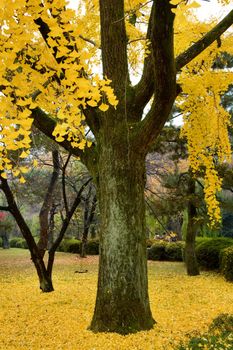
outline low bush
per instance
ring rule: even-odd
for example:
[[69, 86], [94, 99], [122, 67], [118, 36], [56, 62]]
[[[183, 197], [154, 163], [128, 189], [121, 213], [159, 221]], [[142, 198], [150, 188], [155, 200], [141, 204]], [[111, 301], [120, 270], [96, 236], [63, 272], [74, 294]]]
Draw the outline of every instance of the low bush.
[[0, 247], [2, 247], [2, 238], [0, 236]]
[[221, 314], [213, 320], [209, 328], [209, 332], [198, 337], [194, 337], [189, 340], [188, 344], [181, 344], [177, 350], [198, 350], [202, 349], [211, 350], [209, 349], [218, 350], [226, 350], [232, 349], [233, 339], [233, 315], [225, 314]]
[[81, 248], [81, 242], [80, 240], [72, 239], [71, 239], [68, 244], [67, 247], [67, 252], [72, 253], [80, 254]]
[[181, 261], [183, 260], [182, 255], [183, 257], [184, 242], [173, 242], [157, 241], [147, 250], [148, 252], [148, 260], [171, 261]]
[[81, 241], [73, 238], [68, 238], [70, 239], [64, 239], [61, 243], [58, 249], [58, 251], [73, 253], [79, 254], [80, 252]]
[[98, 255], [99, 253], [99, 240], [97, 239], [92, 239], [87, 242], [86, 253], [90, 255]]
[[170, 242], [172, 243], [167, 243], [165, 247], [165, 259], [169, 261], [183, 261], [183, 252], [185, 244], [184, 242]]
[[157, 241], [154, 239], [148, 239], [147, 238], [146, 243], [147, 248], [149, 248]]
[[233, 246], [230, 247], [222, 250], [220, 254], [220, 269], [227, 281], [233, 281]]
[[156, 242], [147, 250], [148, 254], [148, 260], [157, 260], [162, 261], [160, 260], [165, 260], [165, 250], [166, 242], [162, 241], [157, 241], [159, 242]]
[[[81, 248], [81, 241], [73, 238], [69, 238], [71, 239], [64, 239], [61, 243], [58, 249], [59, 251], [64, 252], [79, 254], [80, 254]], [[99, 253], [99, 240], [97, 239], [92, 239], [87, 242], [86, 251], [87, 254], [92, 255], [98, 255]]]
[[28, 248], [28, 247], [27, 243], [25, 239], [21, 237], [15, 237], [11, 239], [10, 240], [10, 247], [15, 248], [29, 249]]
[[198, 244], [197, 243], [196, 250], [196, 254], [198, 262], [202, 267], [209, 269], [219, 269], [220, 265], [220, 252], [225, 248], [230, 247], [233, 243], [233, 239], [229, 238], [218, 237], [220, 238], [215, 238], [204, 240]]

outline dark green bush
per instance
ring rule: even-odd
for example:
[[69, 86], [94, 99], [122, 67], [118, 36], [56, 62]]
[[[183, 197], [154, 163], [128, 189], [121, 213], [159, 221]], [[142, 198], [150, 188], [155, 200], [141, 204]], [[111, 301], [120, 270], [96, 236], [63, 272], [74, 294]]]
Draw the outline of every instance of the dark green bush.
[[92, 239], [87, 242], [86, 253], [90, 255], [98, 255], [99, 253], [99, 240], [97, 239]]
[[10, 242], [10, 247], [15, 248], [28, 249], [28, 247], [27, 243], [24, 238], [20, 237], [15, 237], [11, 239]]
[[222, 273], [228, 282], [229, 281], [233, 281], [233, 246], [227, 248], [222, 250], [220, 254], [220, 268]]
[[163, 241], [157, 241], [147, 250], [148, 254], [148, 260], [165, 260], [165, 248], [167, 243]]
[[73, 253], [79, 254], [80, 253], [80, 249], [81, 241], [73, 238], [68, 238], [70, 239], [64, 239], [61, 243], [58, 249], [58, 251]]
[[0, 236], [0, 247], [2, 247], [2, 238]]
[[[80, 254], [81, 248], [81, 241], [73, 238], [69, 238], [71, 239], [64, 239], [61, 243], [58, 250], [64, 252], [66, 252]], [[87, 243], [86, 249], [86, 253], [90, 255], [98, 255], [99, 253], [99, 240], [95, 239], [91, 240], [90, 239]]]
[[81, 242], [80, 240], [72, 239], [71, 239], [68, 244], [67, 248], [67, 252], [72, 253], [80, 254], [81, 246]]
[[229, 238], [228, 238], [218, 237], [220, 238], [215, 238], [204, 240], [205, 241], [199, 243], [196, 248], [196, 253], [197, 259], [200, 265], [205, 268], [210, 269], [219, 269], [220, 265], [220, 254], [221, 250], [230, 246], [233, 245], [233, 239]]
[[147, 248], [150, 248], [155, 242], [156, 244], [156, 240], [152, 239], [147, 239], [146, 244]]
[[177, 261], [181, 261], [183, 260], [182, 256], [183, 254], [184, 242], [171, 242], [159, 241], [155, 241], [155, 243], [147, 250], [148, 252], [148, 260]]
[[205, 349], [222, 350], [233, 349], [232, 345], [233, 335], [233, 315], [225, 314], [221, 314], [213, 320], [209, 328], [209, 332], [198, 337], [194, 337], [189, 340], [188, 344], [181, 344], [177, 350], [187, 350], [185, 349], [194, 350], [199, 350], [203, 348]]
[[170, 242], [172, 243], [167, 243], [165, 247], [165, 259], [168, 261], [183, 261], [183, 252], [185, 243], [183, 242]]
[[196, 237], [195, 242], [196, 246], [197, 246], [203, 243], [203, 242], [207, 242], [211, 240], [213, 238], [207, 237], [198, 237], [200, 236]]

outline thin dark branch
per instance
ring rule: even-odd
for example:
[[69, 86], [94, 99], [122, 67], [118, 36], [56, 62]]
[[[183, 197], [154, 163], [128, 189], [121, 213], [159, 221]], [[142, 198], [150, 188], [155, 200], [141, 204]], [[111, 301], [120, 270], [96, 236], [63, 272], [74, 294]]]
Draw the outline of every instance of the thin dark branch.
[[216, 40], [220, 38], [220, 37], [233, 23], [233, 10], [232, 10], [224, 17], [222, 21], [218, 23], [215, 27], [206, 34], [199, 40], [176, 58], [176, 70], [178, 71], [186, 65], [196, 57]]
[[62, 189], [64, 205], [65, 209], [66, 215], [68, 215], [69, 210], [67, 198], [66, 191], [66, 169], [68, 165], [69, 161], [71, 157], [71, 153], [70, 152], [67, 158], [63, 167], [62, 168]]
[[165, 230], [166, 233], [170, 233], [169, 232], [160, 220], [156, 214], [154, 210], [150, 204], [149, 200], [147, 197], [145, 200], [147, 205], [148, 205], [149, 208], [152, 212], [156, 219], [164, 230]]
[[6, 211], [10, 212], [11, 210], [9, 206], [0, 206], [0, 210], [2, 211]]

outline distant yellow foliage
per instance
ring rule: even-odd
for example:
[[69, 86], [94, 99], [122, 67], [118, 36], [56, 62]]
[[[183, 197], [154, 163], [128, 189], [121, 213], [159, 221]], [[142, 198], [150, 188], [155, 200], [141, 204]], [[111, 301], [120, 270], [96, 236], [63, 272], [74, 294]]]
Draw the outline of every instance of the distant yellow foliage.
[[[11, 249], [10, 252], [0, 250], [0, 293], [1, 297], [0, 312], [0, 323], [5, 326], [0, 333], [0, 348], [6, 350], [55, 350], [59, 349], [70, 350], [174, 350], [177, 344], [191, 335], [195, 335], [206, 331], [213, 318], [224, 312], [233, 313], [233, 285], [224, 281], [221, 276], [213, 273], [204, 273], [200, 276], [194, 277], [187, 277], [182, 263], [162, 262], [149, 262], [149, 291], [153, 315], [157, 322], [153, 330], [126, 336], [110, 333], [95, 334], [87, 330], [92, 316], [96, 292], [97, 276], [97, 258], [89, 258], [80, 261], [75, 255], [59, 253], [54, 271], [54, 282], [55, 292], [42, 294], [39, 290], [36, 274], [31, 262], [27, 251], [18, 249]], [[81, 269], [89, 271], [84, 274], [73, 273]]]

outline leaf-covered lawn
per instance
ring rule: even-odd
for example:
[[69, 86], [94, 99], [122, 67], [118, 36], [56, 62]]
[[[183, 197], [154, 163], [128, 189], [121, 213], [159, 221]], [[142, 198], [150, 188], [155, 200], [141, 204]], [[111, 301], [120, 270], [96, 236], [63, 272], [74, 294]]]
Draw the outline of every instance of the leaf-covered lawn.
[[[90, 257], [81, 260], [72, 254], [58, 253], [54, 273], [54, 282], [55, 292], [44, 294], [39, 291], [36, 273], [26, 250], [14, 249], [7, 251], [0, 249], [0, 323], [1, 327], [0, 338], [0, 349], [25, 350], [33, 349], [72, 350], [129, 350], [133, 349], [144, 350], [165, 350], [174, 349], [180, 340], [191, 334], [206, 331], [211, 320], [219, 314], [225, 312], [233, 314], [233, 284], [227, 283], [219, 274], [205, 273], [197, 277], [186, 277], [183, 263], [159, 262], [149, 262], [149, 287], [152, 312], [157, 322], [153, 330], [126, 336], [121, 336], [117, 334], [94, 334], [87, 329], [92, 317], [95, 300], [97, 279], [98, 257]], [[88, 270], [87, 274], [74, 272]]]

